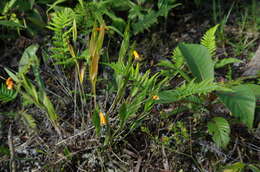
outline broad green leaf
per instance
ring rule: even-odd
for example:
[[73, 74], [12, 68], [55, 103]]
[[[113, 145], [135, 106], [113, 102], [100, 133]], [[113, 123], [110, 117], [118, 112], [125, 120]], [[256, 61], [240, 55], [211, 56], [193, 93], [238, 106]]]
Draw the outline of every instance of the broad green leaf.
[[229, 138], [230, 131], [230, 127], [228, 123], [224, 118], [220, 117], [214, 117], [208, 124], [208, 129], [209, 133], [213, 136], [213, 140], [216, 144], [219, 147], [226, 148], [227, 144], [229, 143], [230, 137]]
[[233, 90], [233, 92], [221, 92], [217, 93], [217, 94], [222, 102], [224, 103], [234, 116], [238, 118], [241, 122], [245, 124], [247, 127], [252, 128], [253, 123], [254, 119], [254, 115], [256, 103], [256, 99], [254, 94], [253, 92], [248, 86], [244, 85], [239, 85], [241, 86], [236, 86], [232, 88]]
[[260, 107], [260, 86], [259, 85], [251, 84], [246, 84], [253, 92], [256, 98], [256, 106], [259, 107]]
[[241, 60], [234, 58], [225, 58], [221, 60], [220, 60], [215, 64], [215, 68], [220, 68], [225, 66], [226, 65], [234, 63], [238, 63], [242, 61]]
[[23, 74], [27, 73], [29, 69], [31, 66], [32, 65], [37, 66], [39, 65], [39, 61], [36, 55], [37, 49], [38, 51], [39, 46], [38, 44], [34, 44], [32, 45], [25, 49], [25, 50], [19, 63], [19, 69], [18, 67], [19, 74]]
[[185, 44], [181, 43], [180, 45], [179, 43], [179, 47], [181, 51], [181, 52], [186, 60], [189, 67], [192, 72], [193, 75], [200, 81], [208, 79], [214, 80], [214, 64], [212, 60], [208, 49], [205, 47], [201, 45], [195, 44]]

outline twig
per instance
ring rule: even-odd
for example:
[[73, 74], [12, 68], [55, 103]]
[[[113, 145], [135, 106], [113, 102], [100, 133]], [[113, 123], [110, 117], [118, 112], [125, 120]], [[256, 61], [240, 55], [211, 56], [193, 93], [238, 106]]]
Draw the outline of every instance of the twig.
[[165, 152], [165, 148], [163, 144], [162, 146], [162, 150], [163, 158], [163, 162], [164, 170], [169, 170], [169, 164], [167, 156]]
[[140, 170], [142, 159], [141, 155], [138, 159], [137, 164], [135, 170], [135, 172], [139, 172]]
[[14, 156], [15, 152], [14, 154], [14, 149], [12, 137], [12, 125], [10, 125], [8, 132], [8, 144], [10, 152], [10, 161], [9, 163], [10, 167], [9, 167], [11, 172], [16, 172], [16, 163], [14, 159]]

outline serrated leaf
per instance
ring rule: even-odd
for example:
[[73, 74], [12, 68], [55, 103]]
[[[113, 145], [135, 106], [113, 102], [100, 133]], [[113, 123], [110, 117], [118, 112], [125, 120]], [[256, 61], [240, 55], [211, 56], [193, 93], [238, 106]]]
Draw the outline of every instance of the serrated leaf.
[[178, 101], [187, 97], [190, 96], [198, 94], [198, 95], [202, 94], [206, 94], [216, 90], [218, 90], [222, 88], [215, 83], [214, 83], [210, 80], [206, 80], [199, 83], [195, 83], [194, 80], [192, 81], [186, 85], [187, 84], [182, 85], [182, 86], [172, 90], [168, 90], [160, 92], [159, 93], [159, 100], [156, 101], [159, 103], [170, 103]]
[[208, 124], [208, 129], [209, 133], [213, 136], [213, 140], [216, 144], [219, 147], [226, 148], [227, 144], [229, 143], [230, 137], [229, 138], [230, 131], [230, 127], [228, 123], [224, 118], [220, 117], [214, 117]]
[[181, 43], [180, 45], [179, 43], [179, 47], [181, 51], [181, 52], [186, 60], [189, 68], [192, 72], [193, 75], [200, 81], [210, 79], [213, 81], [214, 79], [214, 64], [212, 60], [208, 49], [205, 47], [201, 45], [195, 44], [185, 44]]
[[233, 92], [221, 92], [217, 93], [217, 94], [222, 102], [224, 103], [234, 116], [238, 118], [238, 120], [245, 124], [248, 128], [252, 128], [254, 119], [254, 115], [256, 103], [256, 99], [254, 94], [253, 92], [248, 86], [244, 85], [242, 85], [233, 87], [232, 86]]
[[7, 87], [3, 84], [1, 84], [0, 91], [0, 101], [4, 102], [8, 102], [16, 98], [17, 94], [17, 93], [16, 91], [7, 89]]
[[219, 25], [218, 23], [217, 25], [209, 29], [203, 36], [201, 40], [201, 45], [205, 46], [209, 51], [211, 56], [214, 56], [215, 54], [216, 48], [215, 33]]

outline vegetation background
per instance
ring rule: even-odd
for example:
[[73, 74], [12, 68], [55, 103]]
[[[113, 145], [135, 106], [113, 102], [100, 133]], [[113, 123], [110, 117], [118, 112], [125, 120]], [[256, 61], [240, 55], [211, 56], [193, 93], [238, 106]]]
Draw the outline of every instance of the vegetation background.
[[260, 58], [256, 50], [259, 45], [260, 17], [260, 2], [256, 0], [241, 1], [207, 0], [93, 0], [2, 0], [0, 4], [0, 161], [0, 171], [136, 171], [181, 172], [185, 171], [206, 172], [222, 171], [227, 172], [260, 172], [260, 87], [259, 60], [250, 60]]

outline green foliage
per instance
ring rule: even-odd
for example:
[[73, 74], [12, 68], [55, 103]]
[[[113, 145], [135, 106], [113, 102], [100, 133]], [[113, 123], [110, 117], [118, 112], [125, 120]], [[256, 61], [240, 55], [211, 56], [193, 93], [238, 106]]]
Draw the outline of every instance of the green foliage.
[[215, 56], [216, 47], [215, 34], [216, 31], [219, 25], [217, 25], [213, 27], [208, 30], [203, 36], [201, 40], [201, 45], [205, 46], [209, 51], [211, 56], [213, 56], [211, 57]]
[[45, 21], [46, 18], [41, 14], [41, 8], [37, 5], [37, 1], [31, 0], [25, 1], [27, 0], [4, 0], [0, 2], [0, 14], [3, 16], [0, 16], [0, 25], [4, 26], [5, 27], [13, 29], [18, 31], [18, 35], [21, 32], [19, 31], [25, 29], [32, 35], [34, 35], [38, 33], [43, 30], [46, 24]]
[[153, 8], [146, 8], [142, 7], [145, 5], [142, 3], [136, 4], [133, 2], [129, 1], [130, 7], [128, 18], [131, 21], [134, 34], [142, 33], [145, 30], [149, 28], [153, 25], [158, 22], [158, 18], [162, 16], [166, 18], [167, 17], [170, 10], [180, 5], [180, 3], [176, 3], [176, 1], [174, 0], [159, 0], [157, 4], [158, 11], [157, 9], [157, 11], [152, 9]]
[[241, 162], [237, 162], [235, 163], [234, 163], [230, 165], [225, 166], [223, 172], [245, 172], [247, 171], [258, 172], [260, 171], [260, 167], [258, 163], [258, 165], [252, 164], [248, 164]]
[[252, 128], [254, 119], [254, 113], [256, 105], [256, 99], [254, 94], [250, 88], [248, 86], [244, 85], [241, 85], [233, 87], [232, 88], [233, 91], [229, 92], [221, 92], [217, 93], [217, 94], [222, 102], [225, 104], [235, 117], [236, 117], [242, 122], [247, 125], [248, 128]]
[[[17, 85], [17, 90], [23, 97], [24, 98], [30, 102], [31, 102], [39, 108], [47, 113], [47, 116], [58, 133], [61, 134], [59, 129], [58, 120], [58, 116], [56, 113], [54, 108], [45, 91], [44, 86], [39, 74], [39, 61], [37, 56], [36, 53], [39, 47], [38, 45], [31, 45], [25, 50], [19, 63], [18, 73], [16, 74], [5, 68], [5, 69], [9, 75], [15, 81]], [[32, 68], [34, 72], [35, 78], [37, 82], [39, 89], [30, 81], [26, 75], [29, 71], [30, 68]]]
[[202, 81], [199, 83], [194, 82], [194, 80], [193, 80], [187, 84], [184, 84], [180, 87], [178, 87], [172, 90], [168, 90], [160, 92], [159, 94], [159, 98], [158, 103], [169, 103], [178, 101], [193, 95], [204, 95], [209, 93], [213, 91], [221, 89], [221, 87], [219, 86], [211, 80], [206, 80]]
[[5, 84], [1, 84], [0, 91], [0, 102], [8, 102], [15, 99], [17, 95], [17, 92], [16, 91], [12, 89], [8, 89]]
[[[258, 100], [260, 89], [255, 85], [248, 86], [246, 85], [232, 86], [242, 82], [240, 81], [232, 81], [233, 84], [228, 83], [221, 86], [218, 84], [213, 82], [214, 78], [214, 64], [211, 58], [214, 54], [216, 49], [214, 34], [218, 25], [209, 30], [204, 36], [200, 43], [204, 45], [196, 44], [186, 44], [182, 43], [178, 45], [180, 52], [178, 52], [178, 49], [175, 49], [175, 56], [177, 59], [172, 63], [168, 61], [162, 61], [160, 65], [171, 69], [174, 76], [178, 73], [189, 83], [187, 85], [183, 85], [172, 90], [161, 91], [159, 94], [160, 99], [156, 103], [169, 103], [186, 99], [189, 101], [190, 97], [196, 95], [205, 99], [206, 97], [200, 96], [202, 94], [206, 95], [210, 93], [214, 95], [215, 93], [220, 99], [238, 120], [243, 123], [249, 128], [252, 128], [254, 119], [254, 114], [256, 106], [256, 100]], [[224, 147], [228, 144], [229, 126], [226, 120], [221, 118], [213, 118], [213, 122], [209, 123], [209, 132], [213, 135], [213, 139], [218, 146]], [[184, 63], [180, 59], [185, 59], [189, 68], [196, 79], [191, 81], [180, 68]], [[217, 68], [237, 61], [230, 57], [228, 60], [224, 60], [217, 63]], [[195, 102], [199, 102], [200, 105], [201, 100], [196, 99]], [[177, 65], [178, 58], [180, 60], [178, 68]], [[195, 99], [192, 97], [191, 102]], [[217, 133], [214, 132], [215, 129]]]
[[55, 60], [57, 64], [63, 64], [67, 65], [73, 62], [74, 62], [71, 56], [70, 55], [69, 46], [70, 38], [72, 38], [73, 24], [73, 22], [75, 18], [75, 14], [73, 10], [69, 8], [65, 8], [60, 11], [54, 13], [51, 21], [47, 27], [48, 28], [54, 31], [54, 36], [52, 37], [53, 43], [53, 48], [51, 48], [52, 53], [51, 57]]
[[92, 115], [92, 121], [94, 125], [96, 130], [96, 134], [99, 135], [100, 135], [100, 131], [101, 127], [100, 125], [99, 110], [97, 109], [95, 109]]
[[230, 127], [228, 123], [224, 118], [220, 117], [215, 117], [208, 123], [208, 127], [209, 133], [214, 137], [212, 137], [214, 141], [218, 147], [226, 148], [227, 144], [228, 144], [230, 139], [229, 137], [230, 131]]
[[234, 63], [238, 63], [243, 62], [241, 60], [234, 58], [225, 58], [221, 60], [220, 60], [216, 63], [215, 64], [215, 69], [221, 68], [227, 65]]
[[201, 45], [195, 44], [179, 44], [179, 46], [180, 50], [184, 57], [189, 67], [193, 74], [197, 79], [198, 81], [207, 80], [213, 80], [214, 78], [214, 64], [211, 58], [211, 56], [208, 49], [205, 47]]

